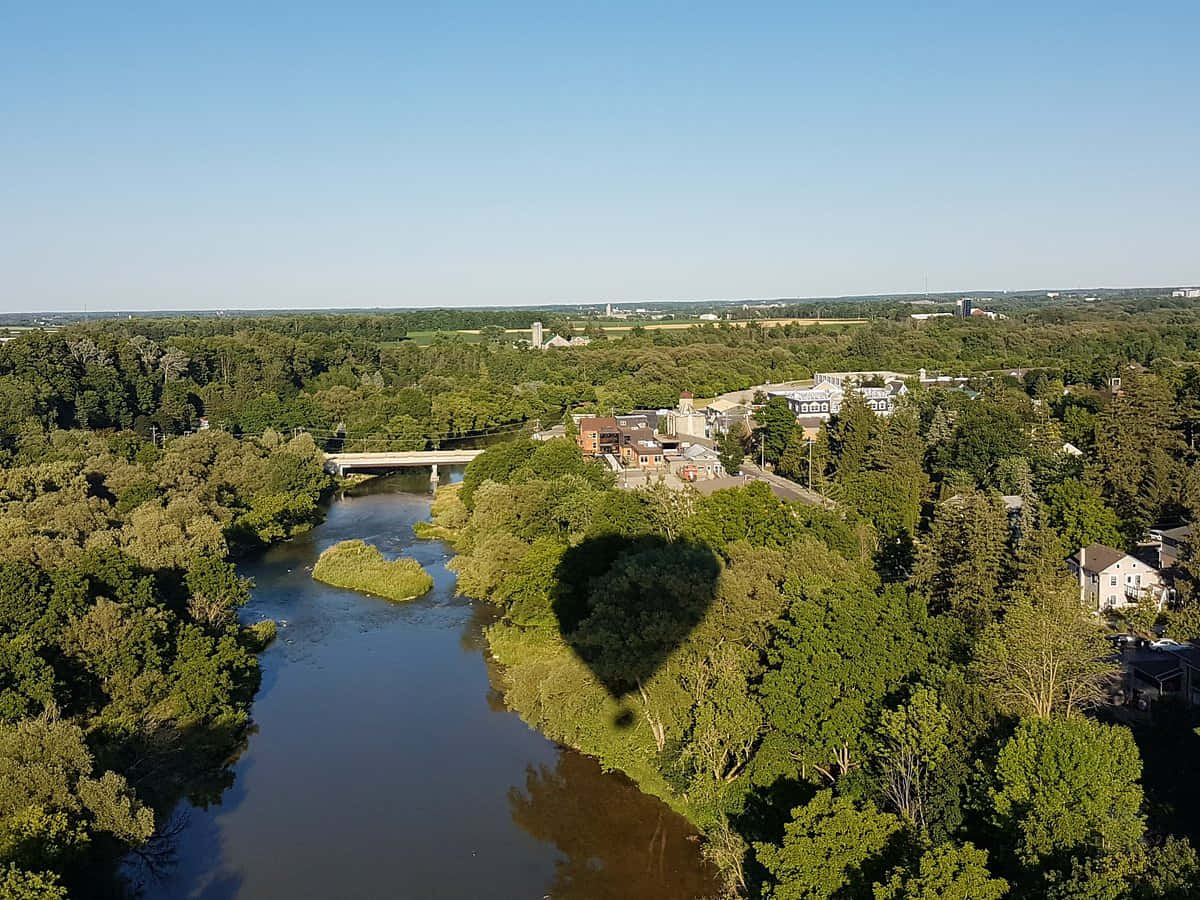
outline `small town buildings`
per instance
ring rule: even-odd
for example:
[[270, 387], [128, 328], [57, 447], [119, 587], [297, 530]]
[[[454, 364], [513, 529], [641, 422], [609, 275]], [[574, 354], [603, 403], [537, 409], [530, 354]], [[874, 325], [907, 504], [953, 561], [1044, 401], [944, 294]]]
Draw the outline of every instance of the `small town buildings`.
[[822, 384], [809, 389], [778, 392], [768, 391], [768, 397], [783, 397], [794, 414], [798, 416], [815, 416], [826, 420], [839, 411], [843, 397], [842, 391], [830, 385]]
[[[896, 398], [907, 392], [904, 376], [893, 372], [848, 372], [844, 373], [817, 373], [814, 377], [814, 387], [797, 390], [776, 390], [767, 392], [769, 397], [783, 397], [798, 419], [811, 417], [825, 421], [839, 413], [847, 392], [852, 391], [860, 395], [877, 415], [886, 416], [893, 412]], [[883, 386], [863, 386], [864, 381], [882, 382]]]
[[669, 471], [683, 481], [691, 483], [724, 477], [725, 473], [716, 450], [700, 444], [690, 444], [673, 457], [668, 459]]
[[1194, 287], [1192, 288], [1181, 288], [1172, 291], [1172, 298], [1187, 298], [1191, 299], [1200, 298], [1200, 287]]
[[[628, 415], [628, 417], [638, 417], [643, 420], [647, 427], [658, 432], [661, 423], [665, 416], [666, 410], [634, 409]], [[618, 422], [621, 422], [627, 416], [617, 416]]]
[[844, 391], [850, 387], [872, 383], [887, 384], [891, 382], [902, 383], [911, 376], [888, 370], [871, 370], [867, 371], [831, 372], [815, 373], [813, 377], [814, 385], [829, 384]]
[[704, 413], [694, 409], [694, 395], [689, 391], [683, 391], [680, 396], [678, 407], [674, 410], [665, 411], [665, 423], [660, 423], [660, 430], [665, 425], [664, 433], [678, 437], [698, 437], [702, 438], [707, 436], [706, 417]]
[[924, 387], [940, 387], [949, 388], [967, 386], [969, 379], [966, 375], [950, 376], [939, 373], [931, 373], [921, 367], [918, 371], [918, 383]]
[[1123, 664], [1131, 680], [1130, 688], [1139, 693], [1147, 687], [1156, 693], [1158, 698], [1170, 695], [1181, 697], [1193, 706], [1200, 706], [1200, 648], [1189, 644], [1173, 647], [1153, 648], [1138, 648], [1128, 653]]
[[708, 437], [714, 437], [726, 433], [736, 424], [740, 423], [748, 434], [752, 428], [754, 407], [749, 404], [737, 402], [723, 398], [719, 398], [709, 403], [704, 409]]
[[583, 417], [578, 424], [577, 444], [584, 456], [595, 457], [617, 452], [620, 445], [620, 433], [616, 420], [610, 417]]
[[1135, 605], [1147, 592], [1160, 606], [1165, 597], [1166, 589], [1158, 569], [1122, 551], [1095, 542], [1068, 558], [1068, 568], [1078, 579], [1081, 601], [1090, 611], [1105, 612]]
[[646, 469], [659, 468], [664, 465], [664, 453], [662, 445], [655, 439], [653, 433], [648, 429], [641, 428], [621, 432], [620, 461], [628, 468], [639, 468]]

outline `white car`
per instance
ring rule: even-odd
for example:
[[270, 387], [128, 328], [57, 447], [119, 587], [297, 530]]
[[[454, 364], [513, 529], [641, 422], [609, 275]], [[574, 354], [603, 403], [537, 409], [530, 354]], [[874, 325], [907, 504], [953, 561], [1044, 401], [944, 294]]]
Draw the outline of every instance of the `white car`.
[[1163, 638], [1150, 643], [1151, 648], [1157, 650], [1177, 650], [1189, 647], [1190, 645], [1167, 638]]

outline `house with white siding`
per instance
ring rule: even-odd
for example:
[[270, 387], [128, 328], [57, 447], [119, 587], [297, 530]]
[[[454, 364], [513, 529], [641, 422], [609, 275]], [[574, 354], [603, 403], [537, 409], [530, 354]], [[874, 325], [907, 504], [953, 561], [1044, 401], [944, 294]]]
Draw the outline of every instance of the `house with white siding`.
[[1078, 579], [1081, 601], [1088, 609], [1098, 612], [1116, 610], [1135, 605], [1147, 592], [1160, 607], [1164, 601], [1167, 590], [1158, 569], [1129, 554], [1098, 543], [1094, 543], [1081, 549], [1068, 559], [1068, 568]]

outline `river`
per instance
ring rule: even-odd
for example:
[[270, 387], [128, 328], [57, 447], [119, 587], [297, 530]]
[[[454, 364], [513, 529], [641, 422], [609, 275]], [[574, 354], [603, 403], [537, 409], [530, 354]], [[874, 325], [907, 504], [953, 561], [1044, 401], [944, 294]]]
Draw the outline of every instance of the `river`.
[[[693, 829], [658, 800], [642, 794], [623, 775], [602, 773], [595, 761], [548, 741], [507, 710], [490, 682], [482, 629], [490, 617], [485, 606], [456, 596], [445, 545], [413, 538], [412, 523], [429, 517], [428, 477], [410, 473], [373, 480], [331, 501], [323, 524], [240, 567], [256, 584], [243, 620], [274, 619], [281, 624], [277, 641], [262, 655], [263, 684], [252, 711], [257, 730], [233, 768], [234, 784], [207, 810], [184, 803], [172, 819], [172, 861], [158, 875], [135, 870], [149, 900], [200, 898], [204, 900], [295, 900], [299, 898], [549, 898], [557, 900], [686, 900], [716, 894], [711, 873], [701, 860]], [[435, 588], [421, 599], [398, 605], [313, 582], [310, 569], [321, 550], [348, 537], [375, 543], [386, 554], [418, 558], [435, 579]]]

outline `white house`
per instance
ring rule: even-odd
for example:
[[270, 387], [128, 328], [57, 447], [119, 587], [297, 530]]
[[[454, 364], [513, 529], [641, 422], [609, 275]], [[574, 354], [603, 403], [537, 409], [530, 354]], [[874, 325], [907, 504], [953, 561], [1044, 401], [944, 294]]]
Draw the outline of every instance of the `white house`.
[[1068, 558], [1068, 567], [1079, 581], [1081, 601], [1087, 608], [1097, 611], [1106, 611], [1135, 605], [1147, 591], [1161, 607], [1166, 589], [1158, 570], [1154, 567], [1122, 551], [1095, 542]]

